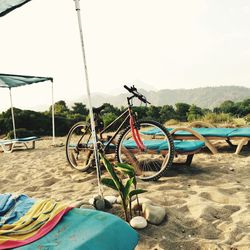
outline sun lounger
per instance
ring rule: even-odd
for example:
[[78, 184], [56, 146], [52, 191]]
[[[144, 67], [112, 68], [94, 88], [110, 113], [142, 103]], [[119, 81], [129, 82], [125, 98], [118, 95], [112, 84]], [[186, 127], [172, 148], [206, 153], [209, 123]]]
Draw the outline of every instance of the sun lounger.
[[[0, 149], [6, 153], [11, 153], [14, 149], [18, 147], [23, 146], [27, 149], [34, 149], [35, 147], [35, 143], [37, 140], [41, 140], [39, 139], [41, 138], [34, 136], [30, 137], [20, 138], [8, 140], [0, 140]], [[32, 143], [32, 146], [30, 147], [29, 148], [28, 143]]]
[[[205, 145], [205, 143], [201, 141], [188, 141], [174, 140], [175, 155], [187, 155], [187, 159], [186, 160], [185, 165], [191, 165], [194, 154], [200, 151]], [[143, 143], [146, 147], [147, 148], [149, 153], [156, 154], [162, 154], [167, 153], [168, 149], [168, 145], [165, 140], [144, 140]], [[131, 151], [137, 150], [137, 146], [134, 140], [128, 140], [123, 143], [124, 147]]]
[[[59, 202], [56, 202], [50, 199], [40, 200], [35, 201], [26, 196], [21, 195], [23, 212], [22, 214], [18, 213], [14, 221], [1, 220], [3, 222], [0, 226], [0, 249], [6, 249], [19, 247], [23, 250], [44, 249], [53, 249], [57, 250], [66, 249], [109, 250], [131, 250], [135, 248], [138, 242], [138, 233], [130, 227], [125, 221], [111, 214], [94, 210], [73, 208]], [[21, 208], [21, 203], [16, 202], [16, 196], [5, 194], [0, 195], [0, 219], [10, 217], [10, 213], [15, 214], [17, 207]]]
[[[243, 146], [247, 144], [250, 140], [250, 127], [244, 128], [216, 128], [211, 126], [199, 128], [191, 127], [167, 128], [170, 132], [175, 140], [198, 140], [203, 141], [213, 154], [215, 154], [218, 152], [214, 145], [210, 142], [213, 140], [224, 140], [231, 145], [233, 145], [230, 141], [238, 141], [238, 145], [235, 154], [239, 154]], [[160, 136], [160, 132], [155, 130], [151, 130], [144, 132], [149, 135]], [[203, 126], [206, 123], [202, 123]]]

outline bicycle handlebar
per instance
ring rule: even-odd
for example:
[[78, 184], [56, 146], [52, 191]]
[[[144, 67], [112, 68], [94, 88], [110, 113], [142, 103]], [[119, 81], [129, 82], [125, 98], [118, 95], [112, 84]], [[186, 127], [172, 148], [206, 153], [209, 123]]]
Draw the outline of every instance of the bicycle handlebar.
[[140, 100], [145, 103], [151, 104], [151, 103], [147, 101], [146, 97], [141, 94], [137, 91], [137, 89], [134, 85], [130, 87], [129, 87], [126, 85], [124, 85], [124, 88], [127, 90]]

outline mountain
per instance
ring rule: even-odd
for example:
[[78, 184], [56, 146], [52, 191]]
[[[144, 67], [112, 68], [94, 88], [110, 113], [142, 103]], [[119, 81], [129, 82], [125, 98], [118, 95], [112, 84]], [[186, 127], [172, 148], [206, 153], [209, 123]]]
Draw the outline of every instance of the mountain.
[[[212, 108], [218, 106], [223, 102], [227, 100], [231, 100], [235, 102], [250, 98], [250, 88], [234, 86], [221, 86], [217, 87], [208, 87], [189, 89], [166, 89], [155, 91], [149, 91], [142, 89], [138, 90], [147, 97], [148, 101], [150, 101], [152, 105], [156, 106], [169, 105], [173, 105], [179, 102], [182, 102], [190, 104], [194, 104], [200, 107], [205, 108]], [[109, 95], [98, 93], [92, 93], [92, 105], [96, 107], [104, 103], [109, 103], [113, 105], [118, 107], [122, 106], [126, 106], [127, 102], [126, 96], [127, 98], [128, 94]], [[87, 97], [82, 98], [74, 102], [79, 102], [83, 100], [87, 104]]]

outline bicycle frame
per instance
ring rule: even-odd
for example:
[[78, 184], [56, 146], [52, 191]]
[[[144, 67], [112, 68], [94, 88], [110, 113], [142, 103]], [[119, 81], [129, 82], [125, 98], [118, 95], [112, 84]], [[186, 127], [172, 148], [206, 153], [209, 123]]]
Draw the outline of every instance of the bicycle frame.
[[103, 133], [105, 133], [109, 128], [113, 126], [113, 125], [118, 123], [118, 119], [119, 121], [122, 117], [126, 117], [125, 118], [118, 128], [114, 134], [108, 141], [104, 148], [104, 152], [111, 143], [117, 135], [121, 130], [124, 124], [129, 121], [131, 114], [132, 116], [131, 107], [127, 107], [129, 108], [126, 110], [117, 118], [105, 128], [99, 133], [100, 135], [101, 140], [102, 138]]

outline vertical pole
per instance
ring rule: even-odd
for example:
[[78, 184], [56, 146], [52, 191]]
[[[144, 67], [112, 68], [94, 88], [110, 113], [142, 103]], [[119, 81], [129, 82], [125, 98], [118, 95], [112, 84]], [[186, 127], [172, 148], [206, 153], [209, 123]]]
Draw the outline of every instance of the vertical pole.
[[12, 98], [11, 88], [9, 88], [10, 97], [11, 107], [12, 121], [13, 125], [14, 139], [16, 139], [16, 134], [15, 121], [14, 112]]
[[77, 13], [79, 29], [81, 42], [82, 50], [83, 61], [84, 65], [85, 77], [87, 93], [89, 110], [91, 125], [92, 134], [92, 138], [94, 146], [94, 150], [95, 160], [97, 172], [97, 177], [99, 190], [99, 194], [103, 197], [103, 193], [101, 184], [100, 180], [101, 176], [100, 166], [98, 150], [97, 143], [97, 138], [95, 129], [95, 125], [93, 111], [92, 106], [90, 93], [89, 82], [88, 74], [86, 57], [84, 40], [83, 37], [83, 33], [81, 20], [80, 9], [80, 5], [79, 0], [74, 0], [75, 2], [75, 6]]
[[54, 93], [53, 84], [53, 80], [51, 80], [52, 92], [52, 137], [53, 135], [52, 145], [55, 145], [55, 123], [54, 108]]

